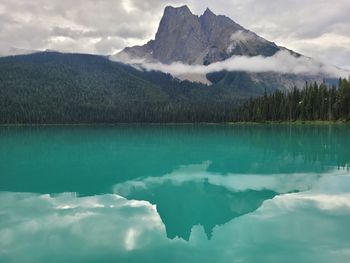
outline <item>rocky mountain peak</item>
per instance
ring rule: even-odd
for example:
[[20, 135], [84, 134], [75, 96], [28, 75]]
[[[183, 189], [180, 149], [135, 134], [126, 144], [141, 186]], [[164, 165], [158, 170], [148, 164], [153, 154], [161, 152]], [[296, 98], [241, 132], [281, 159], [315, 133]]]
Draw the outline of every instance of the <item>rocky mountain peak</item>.
[[202, 17], [212, 17], [216, 16], [208, 7], [203, 14]]
[[190, 64], [194, 63], [194, 57], [199, 55], [198, 51], [202, 50], [207, 43], [197, 16], [193, 14], [187, 6], [182, 6], [177, 8], [171, 7], [167, 7], [164, 12], [164, 16], [162, 18], [153, 44], [152, 57], [157, 60], [163, 63], [169, 63], [177, 61], [185, 62]]
[[188, 6], [186, 5], [184, 5], [179, 7], [167, 6], [164, 11], [164, 16], [182, 15], [192, 15], [192, 13]]
[[[258, 56], [269, 57], [284, 49], [269, 41], [246, 29], [228, 17], [214, 14], [208, 7], [201, 16], [194, 15], [187, 6], [175, 7], [170, 6], [166, 7], [154, 40], [149, 41], [146, 45], [140, 46], [128, 47], [114, 57], [113, 59], [124, 62], [131, 63], [147, 62], [169, 64], [176, 62], [180, 62], [191, 65], [207, 65], [226, 60], [234, 56]], [[277, 73], [270, 73], [258, 74], [243, 72], [220, 72], [205, 75], [200, 73], [199, 74], [191, 73], [180, 75], [176, 75], [176, 78], [199, 82], [207, 84], [214, 83], [218, 83], [230, 86], [252, 87], [254, 89], [263, 83], [269, 88], [272, 84], [276, 87], [293, 87], [305, 82], [305, 78], [296, 76], [287, 76]], [[299, 55], [291, 51], [289, 52], [298, 57]]]
[[160, 22], [159, 27], [154, 40], [143, 46], [133, 47], [124, 49], [121, 53], [124, 57], [142, 58], [151, 61], [156, 61], [167, 64], [175, 62], [182, 62], [188, 64], [209, 64], [224, 60], [234, 55], [254, 56], [257, 55], [270, 56], [276, 53], [279, 49], [274, 43], [264, 40], [241, 26], [229, 18], [225, 16], [214, 14], [208, 7], [201, 16], [194, 15], [187, 5], [178, 7], [167, 6], [164, 11], [164, 14]]
[[[193, 15], [189, 8], [185, 5], [177, 8], [169, 6], [165, 8], [164, 14], [160, 22], [158, 30], [156, 36], [156, 40], [161, 37], [162, 34], [167, 35], [169, 35], [170, 31], [174, 31], [177, 27], [183, 26], [187, 26], [194, 27], [197, 21], [197, 16]], [[185, 30], [186, 28], [182, 29]], [[177, 28], [180, 29], [182, 28]]]

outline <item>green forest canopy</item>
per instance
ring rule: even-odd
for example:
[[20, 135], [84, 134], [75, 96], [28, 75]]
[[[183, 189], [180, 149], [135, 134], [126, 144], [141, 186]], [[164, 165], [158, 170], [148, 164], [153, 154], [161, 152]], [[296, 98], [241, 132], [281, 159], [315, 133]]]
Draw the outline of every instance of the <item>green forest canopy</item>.
[[236, 110], [232, 121], [249, 121], [253, 122], [272, 121], [313, 121], [317, 120], [324, 121], [350, 121], [350, 80], [339, 79], [339, 89], [336, 86], [330, 87], [323, 83], [319, 85], [317, 83], [309, 84], [307, 82], [305, 89], [299, 89], [295, 88], [291, 91], [287, 93], [277, 91], [271, 95], [264, 94], [264, 96], [249, 100]]

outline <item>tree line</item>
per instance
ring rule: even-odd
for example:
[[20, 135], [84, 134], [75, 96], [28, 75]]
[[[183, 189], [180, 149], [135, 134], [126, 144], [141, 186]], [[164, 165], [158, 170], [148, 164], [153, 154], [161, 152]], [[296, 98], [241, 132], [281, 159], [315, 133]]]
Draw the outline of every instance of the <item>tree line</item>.
[[350, 121], [350, 79], [339, 79], [339, 86], [327, 86], [324, 82], [320, 84], [316, 83], [306, 83], [305, 88], [299, 89], [295, 87], [289, 92], [283, 92], [278, 90], [272, 94], [269, 95], [265, 92], [264, 96], [256, 98], [251, 98], [240, 107], [235, 110], [232, 121], [237, 122], [259, 122], [270, 121], [275, 122], [286, 121], [290, 122], [297, 121]]

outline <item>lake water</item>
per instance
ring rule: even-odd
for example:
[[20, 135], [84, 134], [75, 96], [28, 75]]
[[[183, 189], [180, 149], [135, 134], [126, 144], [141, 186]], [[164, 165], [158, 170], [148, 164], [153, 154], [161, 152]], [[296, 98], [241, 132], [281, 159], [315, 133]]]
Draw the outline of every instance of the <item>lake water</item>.
[[124, 125], [120, 126], [74, 127], [0, 127], [0, 262], [211, 262], [350, 262], [350, 127], [345, 125], [233, 125], [193, 125], [163, 126]]

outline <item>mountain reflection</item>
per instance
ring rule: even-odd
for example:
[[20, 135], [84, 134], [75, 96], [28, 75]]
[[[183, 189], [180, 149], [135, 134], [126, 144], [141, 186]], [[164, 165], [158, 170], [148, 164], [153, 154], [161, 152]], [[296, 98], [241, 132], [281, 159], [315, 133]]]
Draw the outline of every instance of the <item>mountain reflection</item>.
[[189, 242], [192, 227], [196, 225], [202, 225], [209, 240], [211, 238], [214, 227], [218, 225], [223, 225], [235, 218], [254, 211], [262, 205], [263, 201], [272, 198], [278, 194], [273, 191], [265, 190], [261, 191], [249, 190], [242, 192], [232, 192], [222, 187], [213, 185], [207, 182], [188, 182], [181, 185], [175, 185], [169, 182], [160, 186], [152, 187], [151, 189], [135, 188], [125, 198], [137, 200], [146, 200], [156, 205], [157, 211], [165, 226], [168, 238], [172, 239], [179, 237]]
[[[242, 182], [241, 176], [227, 175], [227, 181], [232, 183], [228, 189], [222, 183], [223, 177], [199, 171], [194, 172], [192, 167], [185, 178], [178, 171], [154, 180], [145, 178], [114, 187], [130, 194], [137, 189], [155, 189], [163, 184], [168, 192], [162, 194], [175, 197], [170, 204], [176, 205], [174, 212], [165, 215], [172, 217], [165, 227], [156, 209], [165, 208], [167, 214], [170, 210], [164, 205], [157, 207], [145, 201], [127, 200], [115, 194], [81, 197], [75, 194], [43, 195], [23, 193], [0, 192], [0, 262], [51, 262], [55, 263], [68, 262], [126, 262], [130, 263], [149, 262], [181, 262], [226, 263], [231, 262], [260, 263], [281, 262], [291, 263], [298, 262], [348, 262], [349, 256], [350, 233], [348, 226], [350, 219], [350, 174], [344, 170], [332, 170], [318, 177], [310, 175], [273, 176], [280, 179], [251, 177], [260, 184], [275, 190], [259, 190], [258, 183], [250, 185], [249, 180]], [[186, 213], [199, 216], [203, 222], [211, 222], [199, 214], [203, 211], [213, 211], [205, 214], [215, 221], [218, 217], [224, 223], [227, 207], [231, 204], [229, 217], [235, 212], [240, 213], [247, 211], [248, 206], [254, 207], [254, 201], [265, 198], [262, 193], [279, 193], [278, 189], [287, 190], [293, 187], [299, 188], [298, 183], [303, 181], [310, 185], [311, 189], [305, 192], [282, 194], [264, 202], [258, 210], [214, 228], [212, 238], [209, 243], [201, 227], [193, 226], [189, 243], [180, 238], [170, 239], [166, 237], [165, 232], [183, 230], [179, 211], [185, 207], [192, 208], [195, 203], [194, 212], [187, 208]], [[180, 191], [183, 196], [175, 195], [176, 191]], [[239, 202], [240, 198], [244, 198], [243, 203]], [[208, 191], [207, 197], [202, 191]], [[172, 196], [169, 191], [175, 191]], [[189, 200], [182, 201], [187, 196]], [[253, 200], [249, 205], [248, 200]]]
[[207, 171], [210, 166], [210, 161], [199, 165], [193, 165], [182, 167], [169, 174], [157, 178], [153, 177], [130, 181], [120, 184], [114, 186], [114, 192], [130, 200], [147, 201], [156, 206], [158, 213], [166, 228], [167, 237], [171, 239], [178, 237], [188, 241], [190, 240], [191, 232], [192, 228], [197, 225], [202, 225], [209, 241], [212, 238], [213, 230], [216, 226], [221, 226], [236, 218], [255, 211], [262, 205], [265, 200], [271, 199], [280, 194], [285, 193], [303, 191], [309, 189], [320, 177], [319, 175], [305, 174], [271, 175], [272, 176], [227, 174], [228, 175], [213, 174]]

